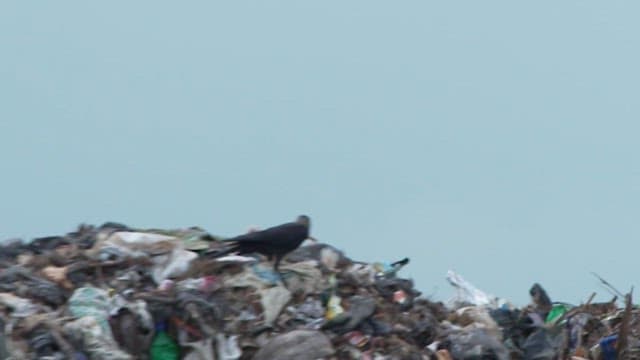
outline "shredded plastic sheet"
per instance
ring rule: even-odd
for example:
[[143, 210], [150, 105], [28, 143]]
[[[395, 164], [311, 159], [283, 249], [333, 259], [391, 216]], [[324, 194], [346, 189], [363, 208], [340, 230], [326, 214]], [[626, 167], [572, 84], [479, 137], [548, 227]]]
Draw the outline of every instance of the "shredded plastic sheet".
[[498, 298], [496, 296], [486, 293], [467, 281], [460, 275], [451, 270], [447, 271], [447, 280], [457, 290], [456, 295], [450, 302], [452, 306], [456, 307], [459, 304], [471, 304], [477, 306], [487, 306], [491, 308], [496, 308], [504, 306], [508, 304], [506, 300]]

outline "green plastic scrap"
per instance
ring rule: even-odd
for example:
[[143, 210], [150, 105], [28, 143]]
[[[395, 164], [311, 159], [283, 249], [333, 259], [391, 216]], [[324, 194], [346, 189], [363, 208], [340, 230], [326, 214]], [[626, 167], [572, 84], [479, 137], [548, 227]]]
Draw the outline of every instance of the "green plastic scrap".
[[166, 323], [156, 325], [156, 334], [150, 348], [150, 356], [151, 360], [178, 360], [180, 357], [180, 351], [179, 347], [175, 341], [166, 333]]
[[570, 308], [568, 305], [564, 304], [557, 304], [552, 307], [552, 308], [547, 317], [545, 321], [546, 324], [555, 324], [558, 320], [562, 318]]

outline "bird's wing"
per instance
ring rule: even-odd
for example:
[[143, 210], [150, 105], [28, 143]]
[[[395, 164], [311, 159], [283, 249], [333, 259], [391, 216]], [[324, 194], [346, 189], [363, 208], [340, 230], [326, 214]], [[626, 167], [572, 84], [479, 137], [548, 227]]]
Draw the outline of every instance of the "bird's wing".
[[246, 242], [252, 242], [261, 241], [262, 235], [260, 234], [264, 231], [255, 231], [257, 232], [252, 232], [227, 239], [223, 240], [226, 242], [235, 242], [239, 243]]
[[296, 223], [286, 223], [281, 225], [276, 226], [259, 231], [249, 233], [225, 240], [228, 241], [244, 244], [255, 243], [269, 243], [275, 245], [284, 242], [288, 242], [291, 237], [306, 237], [306, 229], [303, 225]]

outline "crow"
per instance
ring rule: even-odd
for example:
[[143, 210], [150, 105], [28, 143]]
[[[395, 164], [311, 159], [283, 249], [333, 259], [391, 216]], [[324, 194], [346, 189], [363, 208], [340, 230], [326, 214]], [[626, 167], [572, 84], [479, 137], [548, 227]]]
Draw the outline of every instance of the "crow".
[[214, 250], [204, 253], [217, 258], [232, 253], [244, 254], [259, 253], [267, 256], [269, 260], [275, 257], [274, 267], [274, 271], [279, 273], [279, 265], [283, 257], [300, 246], [303, 241], [309, 239], [316, 240], [309, 236], [310, 226], [310, 218], [305, 215], [300, 215], [295, 222], [291, 222], [268, 228], [264, 230], [251, 232], [225, 240], [230, 246], [220, 250]]

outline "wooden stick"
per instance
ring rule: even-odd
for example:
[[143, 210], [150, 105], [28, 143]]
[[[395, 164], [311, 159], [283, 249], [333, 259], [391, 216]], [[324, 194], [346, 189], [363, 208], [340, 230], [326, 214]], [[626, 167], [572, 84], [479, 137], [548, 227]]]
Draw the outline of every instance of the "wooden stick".
[[615, 292], [619, 297], [623, 298], [626, 296], [623, 294], [619, 291], [612, 285], [607, 281], [594, 272], [591, 273], [596, 277], [607, 287]]
[[625, 308], [622, 319], [618, 336], [617, 344], [616, 349], [617, 358], [622, 359], [623, 352], [627, 349], [628, 341], [628, 336], [630, 332], [630, 327], [632, 307], [632, 296], [629, 292], [625, 297]]

